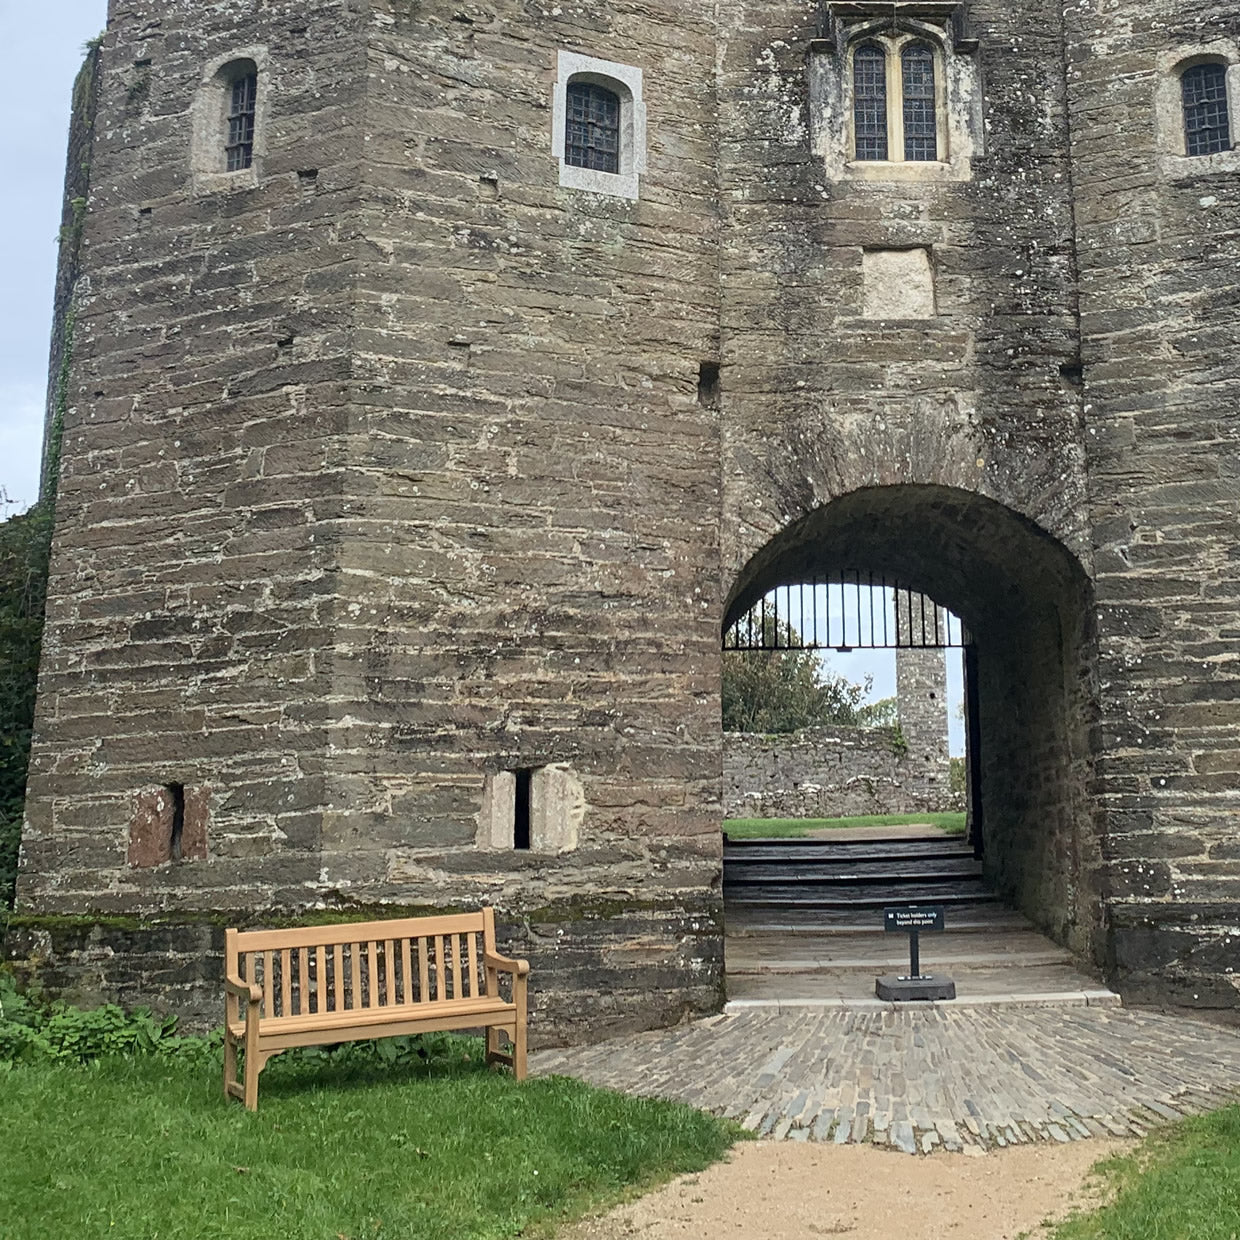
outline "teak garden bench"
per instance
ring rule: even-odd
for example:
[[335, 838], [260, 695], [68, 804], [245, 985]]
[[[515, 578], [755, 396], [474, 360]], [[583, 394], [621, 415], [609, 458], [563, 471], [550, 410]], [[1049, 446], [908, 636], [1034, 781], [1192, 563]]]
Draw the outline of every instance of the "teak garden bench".
[[[224, 1083], [226, 1096], [242, 1099], [248, 1110], [257, 1109], [258, 1075], [272, 1055], [289, 1048], [435, 1031], [486, 1028], [486, 1061], [510, 1064], [518, 1080], [526, 1076], [526, 1008], [528, 964], [496, 953], [494, 910], [488, 907], [474, 913], [276, 930], [240, 931], [228, 928], [225, 935], [225, 979], [226, 1001]], [[499, 975], [511, 975], [511, 1000], [501, 996]], [[243, 1080], [237, 1080], [237, 1047], [244, 1048]], [[502, 1050], [501, 1034], [507, 1035], [511, 1048]]]

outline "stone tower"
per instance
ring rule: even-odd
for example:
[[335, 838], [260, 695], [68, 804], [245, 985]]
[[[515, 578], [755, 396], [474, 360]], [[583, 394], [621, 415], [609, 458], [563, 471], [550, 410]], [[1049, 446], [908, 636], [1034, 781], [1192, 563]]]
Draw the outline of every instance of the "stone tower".
[[721, 629], [773, 586], [856, 569], [888, 574], [960, 615], [973, 639], [985, 862], [992, 881], [1038, 924], [1136, 995], [1235, 1007], [1225, 956], [1240, 870], [1232, 830], [1237, 769], [1236, 289], [1240, 154], [1187, 154], [1185, 82], [1223, 83], [1222, 114], [1240, 107], [1239, 4], [1122, 0], [1103, 13], [1059, 0], [649, 0], [555, 8], [433, 0], [113, 0], [104, 44], [77, 286], [57, 532], [18, 898], [9, 951], [39, 959], [49, 983], [214, 1014], [220, 927], [325, 908], [357, 912], [496, 903], [511, 948], [532, 957], [541, 1037], [664, 1021], [717, 1006], [721, 993], [719, 645]]

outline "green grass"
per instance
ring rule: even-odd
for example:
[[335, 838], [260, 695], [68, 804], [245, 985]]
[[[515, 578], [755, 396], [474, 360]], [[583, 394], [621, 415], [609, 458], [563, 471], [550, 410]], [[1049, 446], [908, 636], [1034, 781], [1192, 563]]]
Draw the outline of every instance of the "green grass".
[[0, 1239], [229, 1240], [472, 1240], [538, 1234], [541, 1227], [719, 1159], [739, 1134], [737, 1129], [682, 1105], [629, 1098], [563, 1078], [532, 1079], [519, 1084], [480, 1065], [480, 1041], [445, 1037], [429, 1065], [386, 1068], [370, 1059], [273, 1060], [260, 1081], [260, 1109], [255, 1115], [223, 1099], [216, 1066], [149, 1057], [105, 1060], [84, 1068], [42, 1063], [0, 1070], [0, 1119], [4, 1134], [0, 1174]]
[[814, 830], [928, 823], [937, 827], [947, 835], [963, 835], [966, 828], [965, 813], [922, 813], [846, 817], [822, 819], [726, 819], [722, 829], [733, 839], [772, 838], [796, 838]]
[[1111, 1203], [1098, 1210], [1068, 1220], [1052, 1231], [1053, 1240], [1236, 1240], [1240, 1235], [1240, 1107], [1233, 1106], [1188, 1120], [1150, 1136], [1134, 1154], [1102, 1163], [1098, 1170], [1114, 1196]]

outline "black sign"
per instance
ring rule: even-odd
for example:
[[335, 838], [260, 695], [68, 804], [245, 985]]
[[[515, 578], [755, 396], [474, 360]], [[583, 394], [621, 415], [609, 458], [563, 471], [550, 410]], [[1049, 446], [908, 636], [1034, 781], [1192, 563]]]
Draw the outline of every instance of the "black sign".
[[884, 929], [888, 932], [932, 931], [943, 931], [945, 927], [944, 910], [942, 906], [907, 906], [903, 907], [884, 909]]

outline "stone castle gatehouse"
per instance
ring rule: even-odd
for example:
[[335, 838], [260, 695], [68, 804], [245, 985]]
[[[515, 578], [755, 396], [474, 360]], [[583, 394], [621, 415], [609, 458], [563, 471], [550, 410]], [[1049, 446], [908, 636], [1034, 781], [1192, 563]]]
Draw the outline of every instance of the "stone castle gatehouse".
[[1240, 1], [1028, 0], [645, 0], [544, 7], [506, 0], [113, 0], [70, 182], [89, 166], [68, 329], [72, 347], [49, 608], [11, 953], [37, 960], [49, 984], [217, 1016], [220, 927], [335, 910], [448, 908], [494, 902], [513, 950], [531, 957], [541, 1038], [660, 1023], [719, 1007], [722, 990], [720, 645], [722, 629], [773, 586], [839, 572], [881, 571], [930, 596], [968, 624], [979, 743], [971, 757], [992, 883], [1131, 998], [1234, 1009], [1240, 884], [1240, 364]]

